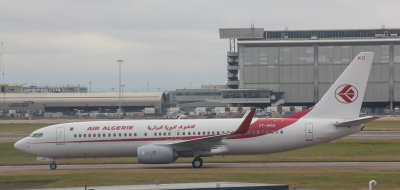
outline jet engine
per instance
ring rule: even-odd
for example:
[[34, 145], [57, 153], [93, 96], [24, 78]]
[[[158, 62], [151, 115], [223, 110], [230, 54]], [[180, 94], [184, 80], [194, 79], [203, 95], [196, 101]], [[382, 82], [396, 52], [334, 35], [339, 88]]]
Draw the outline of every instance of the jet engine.
[[137, 149], [137, 154], [139, 163], [144, 164], [168, 164], [174, 162], [178, 157], [176, 152], [170, 147], [164, 146], [148, 145], [144, 145], [146, 146], [142, 146]]

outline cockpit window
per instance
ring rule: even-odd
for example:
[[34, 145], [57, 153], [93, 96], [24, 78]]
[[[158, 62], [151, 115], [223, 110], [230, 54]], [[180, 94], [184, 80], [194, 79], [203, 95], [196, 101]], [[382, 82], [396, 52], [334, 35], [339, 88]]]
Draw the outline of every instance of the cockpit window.
[[30, 136], [32, 137], [37, 138], [39, 138], [43, 136], [43, 133], [34, 133]]

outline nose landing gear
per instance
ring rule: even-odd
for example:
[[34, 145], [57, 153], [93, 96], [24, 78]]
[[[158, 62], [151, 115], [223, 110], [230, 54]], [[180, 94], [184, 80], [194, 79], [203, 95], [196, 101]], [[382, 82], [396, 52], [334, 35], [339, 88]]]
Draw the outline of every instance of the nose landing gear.
[[58, 165], [54, 162], [53, 161], [50, 165], [50, 169], [52, 170], [56, 170], [57, 166]]
[[192, 166], [195, 168], [201, 168], [203, 165], [203, 160], [199, 157], [195, 157], [193, 161], [192, 162]]

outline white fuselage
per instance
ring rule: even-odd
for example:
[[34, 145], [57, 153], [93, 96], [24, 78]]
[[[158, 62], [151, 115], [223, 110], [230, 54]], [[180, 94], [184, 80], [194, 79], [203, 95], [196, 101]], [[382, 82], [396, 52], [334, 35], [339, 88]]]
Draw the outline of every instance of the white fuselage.
[[[134, 120], [79, 122], [54, 125], [42, 128], [31, 134], [41, 134], [41, 137], [30, 136], [18, 141], [15, 145], [16, 148], [23, 151], [40, 157], [57, 158], [90, 157], [137, 156], [137, 148], [144, 145], [153, 145], [168, 144], [215, 135], [230, 133], [236, 130], [242, 119], [212, 119], [196, 120], [188, 119], [186, 120]], [[253, 118], [251, 126], [246, 134], [234, 138], [222, 140], [225, 145], [210, 151], [206, 154], [198, 153], [202, 156], [219, 155], [262, 154], [286, 151], [305, 147], [337, 139], [360, 131], [363, 125], [349, 127], [335, 127], [333, 124], [340, 121], [332, 119], [290, 118], [263, 119]]]

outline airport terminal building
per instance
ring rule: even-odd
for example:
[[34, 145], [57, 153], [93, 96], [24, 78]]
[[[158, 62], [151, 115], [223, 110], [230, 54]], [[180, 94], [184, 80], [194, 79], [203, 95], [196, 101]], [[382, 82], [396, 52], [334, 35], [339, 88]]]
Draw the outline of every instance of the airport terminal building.
[[366, 94], [364, 100], [364, 107], [375, 108], [392, 108], [399, 105], [400, 99], [400, 29], [384, 29], [320, 30], [296, 30], [266, 31], [262, 28], [226, 28], [220, 30], [220, 39], [229, 39], [230, 49], [227, 55], [227, 87], [234, 89], [266, 89], [283, 93], [283, 99], [286, 105], [304, 105], [311, 106], [319, 100], [352, 60], [359, 52], [368, 51], [375, 52], [373, 67], [369, 79]]

